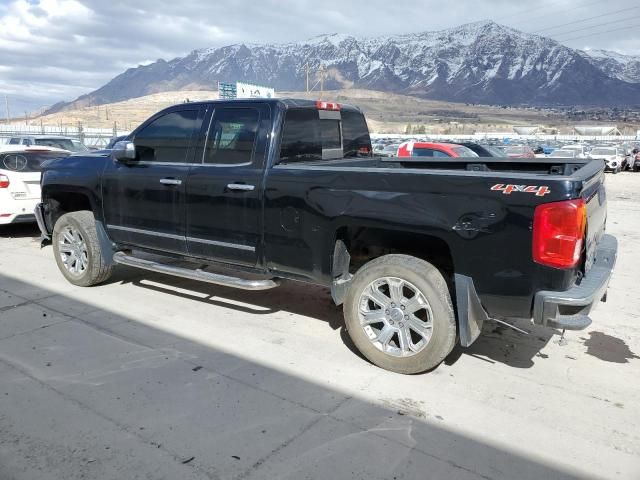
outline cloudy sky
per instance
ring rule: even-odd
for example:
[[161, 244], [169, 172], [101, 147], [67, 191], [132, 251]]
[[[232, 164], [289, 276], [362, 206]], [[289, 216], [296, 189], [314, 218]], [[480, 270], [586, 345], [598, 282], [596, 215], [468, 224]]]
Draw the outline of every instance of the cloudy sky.
[[99, 87], [127, 68], [151, 62], [159, 58], [170, 59], [198, 48], [227, 45], [240, 42], [273, 43], [301, 40], [320, 34], [337, 32], [366, 37], [442, 29], [479, 20], [490, 19], [521, 30], [548, 36], [575, 48], [597, 48], [615, 50], [625, 54], [640, 55], [640, 5], [637, 0], [612, 0], [607, 2], [588, 0], [541, 0], [537, 2], [515, 2], [511, 0], [457, 0], [453, 2], [435, 0], [279, 0], [132, 0], [0, 0], [0, 118], [5, 116], [3, 96], [8, 95], [11, 113], [16, 116], [62, 100], [70, 100]]

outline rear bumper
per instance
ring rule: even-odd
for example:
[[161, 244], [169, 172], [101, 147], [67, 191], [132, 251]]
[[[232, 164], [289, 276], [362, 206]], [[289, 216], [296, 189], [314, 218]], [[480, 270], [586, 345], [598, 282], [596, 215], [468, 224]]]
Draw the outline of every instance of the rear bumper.
[[575, 285], [567, 291], [558, 292], [550, 291], [540, 291], [535, 295], [533, 317], [534, 323], [556, 328], [572, 330], [581, 330], [592, 324], [589, 314], [596, 304], [605, 299], [608, 286], [616, 260], [618, 246], [616, 238], [611, 235], [604, 235], [599, 244], [596, 253], [594, 262], [591, 268], [583, 278], [579, 285]]
[[28, 214], [13, 214], [7, 215], [0, 216], [0, 225], [4, 225], [20, 223], [31, 223], [36, 221], [34, 215]]

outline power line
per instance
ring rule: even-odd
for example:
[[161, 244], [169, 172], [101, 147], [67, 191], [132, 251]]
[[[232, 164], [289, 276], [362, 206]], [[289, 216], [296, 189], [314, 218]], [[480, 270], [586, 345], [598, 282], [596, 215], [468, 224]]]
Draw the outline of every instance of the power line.
[[618, 23], [624, 21], [634, 20], [640, 18], [640, 15], [636, 16], [623, 19], [619, 19], [612, 21], [599, 24], [593, 25], [588, 26], [562, 33], [556, 34], [553, 36], [562, 36], [571, 34], [577, 32], [599, 27]]
[[537, 7], [517, 12], [517, 13], [510, 14], [505, 16], [495, 18], [494, 21], [498, 21], [509, 18], [516, 17], [520, 16], [526, 13], [530, 13], [531, 12], [549, 8], [549, 6], [560, 3], [561, 2], [554, 1], [541, 6], [537, 6]]
[[640, 7], [631, 7], [620, 10], [600, 15], [583, 19], [570, 22], [549, 27], [539, 30], [535, 31], [531, 33], [538, 33], [566, 26], [571, 25], [582, 23], [591, 20], [618, 14], [627, 11], [640, 9]]
[[550, 12], [540, 16], [528, 18], [522, 21], [516, 22], [515, 25], [536, 20], [547, 17], [550, 15], [552, 15], [569, 11], [574, 11], [580, 9], [586, 8], [597, 4], [602, 5], [602, 1], [601, 0], [593, 2], [587, 4], [570, 8], [559, 10], [554, 12]]
[[570, 38], [561, 40], [562, 42], [566, 42], [579, 39], [602, 35], [604, 34], [617, 32], [622, 30], [626, 30], [634, 28], [638, 28], [638, 26], [636, 25], [632, 25], [630, 26], [626, 26], [621, 28], [611, 29], [606, 30], [601, 32], [596, 32], [585, 35]]

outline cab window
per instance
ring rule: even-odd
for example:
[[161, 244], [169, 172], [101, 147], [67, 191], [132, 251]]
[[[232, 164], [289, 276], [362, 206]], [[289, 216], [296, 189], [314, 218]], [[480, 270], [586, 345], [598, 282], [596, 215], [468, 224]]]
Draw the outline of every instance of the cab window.
[[166, 163], [186, 163], [192, 134], [198, 129], [198, 109], [170, 112], [154, 120], [135, 135], [134, 141], [139, 161]]
[[204, 156], [204, 164], [233, 165], [251, 164], [253, 157], [257, 136], [260, 114], [256, 108], [219, 108], [215, 110], [210, 129]]

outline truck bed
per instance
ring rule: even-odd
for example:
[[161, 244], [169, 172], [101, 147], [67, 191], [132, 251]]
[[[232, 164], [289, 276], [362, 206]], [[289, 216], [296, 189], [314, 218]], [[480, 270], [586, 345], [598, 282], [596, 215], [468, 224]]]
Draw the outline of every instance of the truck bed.
[[300, 165], [315, 166], [324, 166], [351, 167], [367, 169], [406, 169], [427, 170], [431, 172], [439, 170], [448, 171], [488, 172], [556, 176], [570, 176], [586, 167], [591, 167], [577, 174], [581, 177], [597, 173], [603, 166], [603, 161], [597, 160], [557, 159], [530, 159], [494, 158], [479, 157], [475, 158], [460, 158], [440, 159], [421, 157], [374, 157], [365, 159], [347, 159], [317, 162], [308, 162]]

